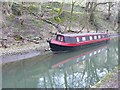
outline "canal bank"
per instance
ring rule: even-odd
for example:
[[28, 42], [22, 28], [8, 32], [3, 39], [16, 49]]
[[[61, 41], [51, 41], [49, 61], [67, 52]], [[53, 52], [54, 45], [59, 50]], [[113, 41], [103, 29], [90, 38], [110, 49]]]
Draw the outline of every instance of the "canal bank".
[[117, 68], [116, 66], [115, 69], [109, 73], [97, 83], [93, 86], [90, 88], [119, 88], [120, 83], [119, 79], [120, 75], [120, 64]]
[[[39, 55], [44, 55], [52, 53], [49, 49], [49, 47], [48, 43], [34, 44], [36, 43], [27, 43], [27, 44], [19, 46], [13, 46], [6, 48], [0, 48], [0, 55], [2, 62], [2, 64], [9, 62], [18, 61], [24, 59], [33, 57]], [[4, 60], [4, 58], [8, 58], [9, 56], [9, 59]], [[11, 57], [11, 61], [10, 59]]]

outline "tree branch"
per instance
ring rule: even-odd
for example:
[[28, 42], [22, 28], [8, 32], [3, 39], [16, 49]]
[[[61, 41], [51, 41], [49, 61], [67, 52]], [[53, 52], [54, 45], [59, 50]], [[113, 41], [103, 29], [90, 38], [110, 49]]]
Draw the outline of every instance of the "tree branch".
[[58, 24], [56, 24], [46, 19], [43, 19], [40, 15], [40, 17], [34, 13], [32, 13], [33, 15], [39, 19], [40, 19], [45, 22], [49, 24], [50, 24], [56, 28], [58, 32], [62, 32], [59, 30]]

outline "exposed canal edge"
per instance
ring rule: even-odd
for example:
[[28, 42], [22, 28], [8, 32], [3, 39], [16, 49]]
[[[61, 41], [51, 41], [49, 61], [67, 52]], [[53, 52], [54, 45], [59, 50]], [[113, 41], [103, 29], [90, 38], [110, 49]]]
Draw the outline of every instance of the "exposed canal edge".
[[[119, 88], [119, 82], [120, 82], [118, 78], [119, 77], [120, 69], [120, 65], [118, 66], [117, 66], [111, 71], [107, 74], [106, 73], [105, 77], [103, 77], [100, 81], [95, 84], [96, 85], [91, 86], [91, 88]], [[116, 77], [117, 77], [117, 78], [116, 79]]]
[[[49, 50], [49, 45], [45, 43], [39, 44], [28, 43], [28, 44], [20, 46], [15, 46], [8, 48], [1, 48], [0, 51], [0, 58], [2, 62], [0, 63], [2, 64], [10, 62], [13, 62], [20, 61], [20, 60], [29, 58], [40, 55], [46, 55], [50, 54], [51, 56], [52, 52], [52, 51]], [[4, 62], [4, 58], [12, 56], [23, 56], [21, 55], [28, 55], [26, 57], [24, 56], [23, 57], [16, 60], [11, 61], [9, 60], [8, 60]]]
[[[44, 58], [45, 57], [47, 56], [48, 57], [52, 55], [53, 54], [52, 51], [46, 51], [41, 53], [40, 53], [37, 55], [33, 55], [33, 56], [21, 59], [19, 59], [12, 61], [3, 62], [3, 61], [2, 59], [2, 64], [1, 65], [3, 66], [9, 63], [16, 63], [22, 61], [26, 61], [26, 59], [31, 58], [36, 56], [40, 56]], [[28, 52], [27, 54], [29, 54]], [[15, 56], [16, 56], [16, 55], [15, 54]], [[18, 56], [18, 55], [17, 54], [17, 56]], [[28, 59], [28, 61], [29, 61], [29, 60]]]

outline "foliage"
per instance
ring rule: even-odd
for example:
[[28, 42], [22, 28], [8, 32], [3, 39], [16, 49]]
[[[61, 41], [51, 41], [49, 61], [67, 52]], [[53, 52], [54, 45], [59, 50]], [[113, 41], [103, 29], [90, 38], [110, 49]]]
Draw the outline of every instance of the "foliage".
[[63, 5], [64, 3], [62, 1], [62, 4], [58, 12], [58, 16], [59, 15], [62, 13]]
[[21, 5], [16, 3], [13, 3], [11, 9], [12, 9], [12, 13], [15, 15], [16, 15], [20, 16], [21, 14]]
[[14, 38], [16, 41], [20, 41], [24, 39], [19, 35], [15, 35]]
[[28, 7], [29, 12], [34, 13], [38, 12], [38, 6], [33, 4]]
[[62, 23], [62, 19], [58, 16], [59, 17], [54, 17], [54, 18], [57, 22]]
[[63, 4], [65, 3], [62, 2], [61, 6], [58, 11], [58, 16], [53, 18], [59, 23], [62, 23], [62, 18], [61, 20], [62, 16], [61, 18], [60, 16], [63, 10]]

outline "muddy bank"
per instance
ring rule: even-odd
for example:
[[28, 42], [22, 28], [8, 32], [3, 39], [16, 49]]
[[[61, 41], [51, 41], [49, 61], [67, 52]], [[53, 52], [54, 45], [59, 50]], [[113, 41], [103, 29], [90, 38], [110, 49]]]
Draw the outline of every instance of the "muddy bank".
[[0, 55], [2, 63], [2, 64], [10, 62], [17, 61], [32, 57], [39, 55], [47, 54], [52, 53], [49, 48], [49, 46], [47, 42], [45, 43], [36, 44], [34, 43], [29, 43], [25, 45], [19, 46], [12, 46], [8, 48], [0, 48]]
[[1, 56], [8, 55], [12, 55], [21, 53], [19, 54], [23, 53], [27, 52], [26, 53], [28, 52], [35, 51], [39, 51], [43, 52], [49, 49], [49, 46], [47, 42], [45, 43], [40, 43], [38, 44], [32, 43], [31, 42], [23, 45], [17, 45], [19, 46], [15, 45], [17, 46], [14, 45], [10, 47], [6, 48], [0, 48], [1, 54]]

